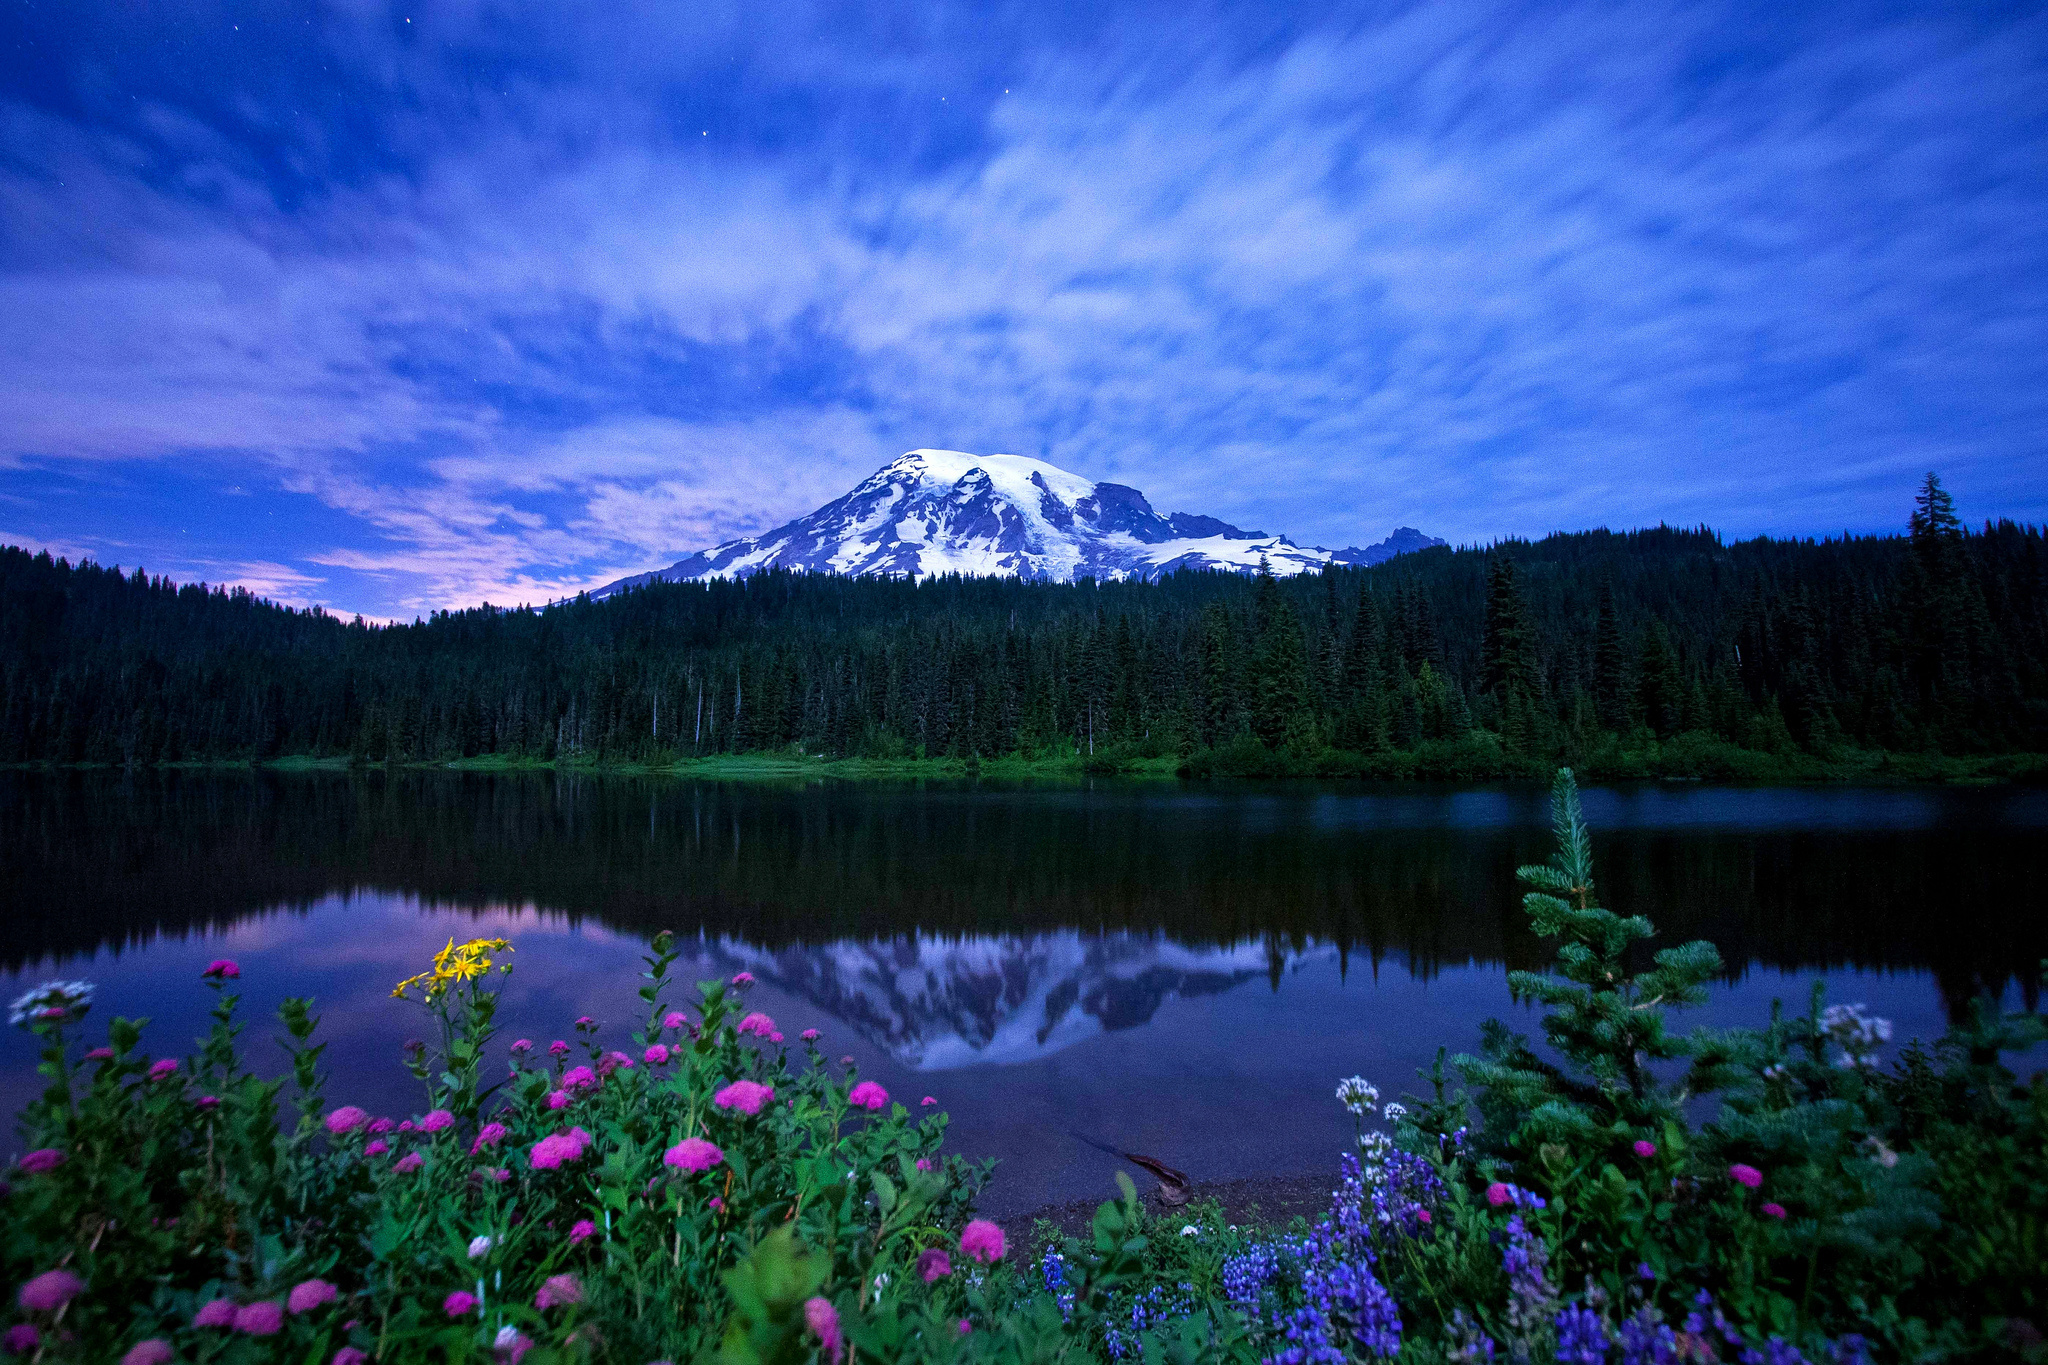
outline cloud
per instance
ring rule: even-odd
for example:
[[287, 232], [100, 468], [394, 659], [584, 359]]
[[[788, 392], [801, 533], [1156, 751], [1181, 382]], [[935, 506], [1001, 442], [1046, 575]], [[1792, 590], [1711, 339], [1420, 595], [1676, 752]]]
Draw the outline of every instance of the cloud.
[[[799, 515], [916, 445], [1027, 453], [1144, 488], [1154, 502], [1335, 545], [1375, 540], [1398, 521], [1464, 540], [1582, 525], [1709, 520], [1735, 531], [1813, 532], [1895, 525], [1918, 470], [1943, 467], [1972, 514], [2048, 515], [2029, 435], [2048, 419], [2048, 113], [2040, 102], [2043, 19], [1893, 21], [1851, 10], [1760, 30], [1734, 7], [1523, 6], [1448, 0], [1353, 21], [1192, 11], [1164, 37], [1130, 11], [1068, 30], [1003, 10], [950, 46], [917, 48], [882, 20], [827, 34], [796, 9], [737, 15], [628, 7], [601, 16], [448, 8], [401, 35], [368, 10], [323, 19], [321, 62], [235, 71], [212, 107], [109, 59], [138, 88], [87, 117], [20, 100], [0, 110], [8, 145], [29, 150], [0, 175], [0, 489], [43, 472], [215, 460], [261, 496], [310, 499], [292, 570], [384, 612], [558, 596]], [[51, 514], [35, 535], [78, 538], [92, 528]]]

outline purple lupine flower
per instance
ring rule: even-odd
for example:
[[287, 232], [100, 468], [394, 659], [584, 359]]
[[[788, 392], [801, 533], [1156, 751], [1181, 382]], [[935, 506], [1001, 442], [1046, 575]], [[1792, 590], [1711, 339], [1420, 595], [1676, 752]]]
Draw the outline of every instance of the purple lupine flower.
[[1557, 1335], [1557, 1359], [1561, 1365], [1603, 1365], [1610, 1345], [1604, 1326], [1598, 1314], [1583, 1305], [1565, 1307], [1555, 1318], [1554, 1325]]

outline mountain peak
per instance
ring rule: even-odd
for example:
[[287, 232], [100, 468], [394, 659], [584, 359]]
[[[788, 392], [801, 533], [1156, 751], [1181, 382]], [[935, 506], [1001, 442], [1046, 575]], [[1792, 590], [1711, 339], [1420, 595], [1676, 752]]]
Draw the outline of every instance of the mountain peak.
[[860, 575], [905, 573], [920, 578], [946, 573], [1066, 581], [1081, 577], [1153, 579], [1182, 567], [1256, 572], [1263, 558], [1277, 575], [1314, 571], [1329, 563], [1371, 564], [1407, 550], [1445, 543], [1405, 527], [1382, 545], [1336, 551], [1297, 546], [1285, 537], [1243, 530], [1215, 518], [1181, 513], [1162, 517], [1136, 487], [1092, 480], [1031, 457], [925, 448], [900, 455], [840, 498], [773, 531], [697, 552], [668, 567], [620, 580], [593, 594], [599, 598], [645, 582], [740, 577], [771, 567]]

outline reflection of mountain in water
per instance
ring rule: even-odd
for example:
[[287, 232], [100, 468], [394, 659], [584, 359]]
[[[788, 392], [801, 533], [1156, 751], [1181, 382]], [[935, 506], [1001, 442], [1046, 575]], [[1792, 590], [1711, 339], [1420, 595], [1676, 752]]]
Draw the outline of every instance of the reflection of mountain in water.
[[[719, 946], [729, 962], [819, 1005], [910, 1066], [928, 1070], [1021, 1062], [1039, 1058], [1095, 1036], [1148, 1023], [1168, 999], [1214, 995], [1271, 974], [1268, 949], [1259, 945], [1196, 949], [1154, 936], [1127, 934], [1098, 936], [1067, 933], [946, 939], [924, 935], [771, 951], [728, 939]], [[1309, 951], [1308, 957], [1336, 956], [1333, 949]]]

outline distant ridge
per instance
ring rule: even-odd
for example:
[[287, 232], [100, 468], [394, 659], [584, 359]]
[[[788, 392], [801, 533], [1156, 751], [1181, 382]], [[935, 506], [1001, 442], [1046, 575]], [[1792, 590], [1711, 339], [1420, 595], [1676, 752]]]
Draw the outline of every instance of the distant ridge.
[[1409, 551], [1447, 544], [1412, 528], [1399, 528], [1379, 544], [1335, 551], [1296, 544], [1284, 536], [1244, 530], [1210, 516], [1156, 513], [1140, 490], [1116, 483], [1094, 482], [1030, 457], [921, 449], [902, 455], [843, 496], [762, 536], [739, 539], [689, 555], [668, 567], [618, 580], [591, 594], [601, 598], [647, 582], [741, 578], [768, 567], [852, 575], [905, 574], [919, 578], [950, 573], [1068, 582], [1083, 577], [1150, 580], [1182, 568], [1255, 572], [1263, 561], [1278, 576], [1317, 571], [1327, 564], [1372, 565]]

